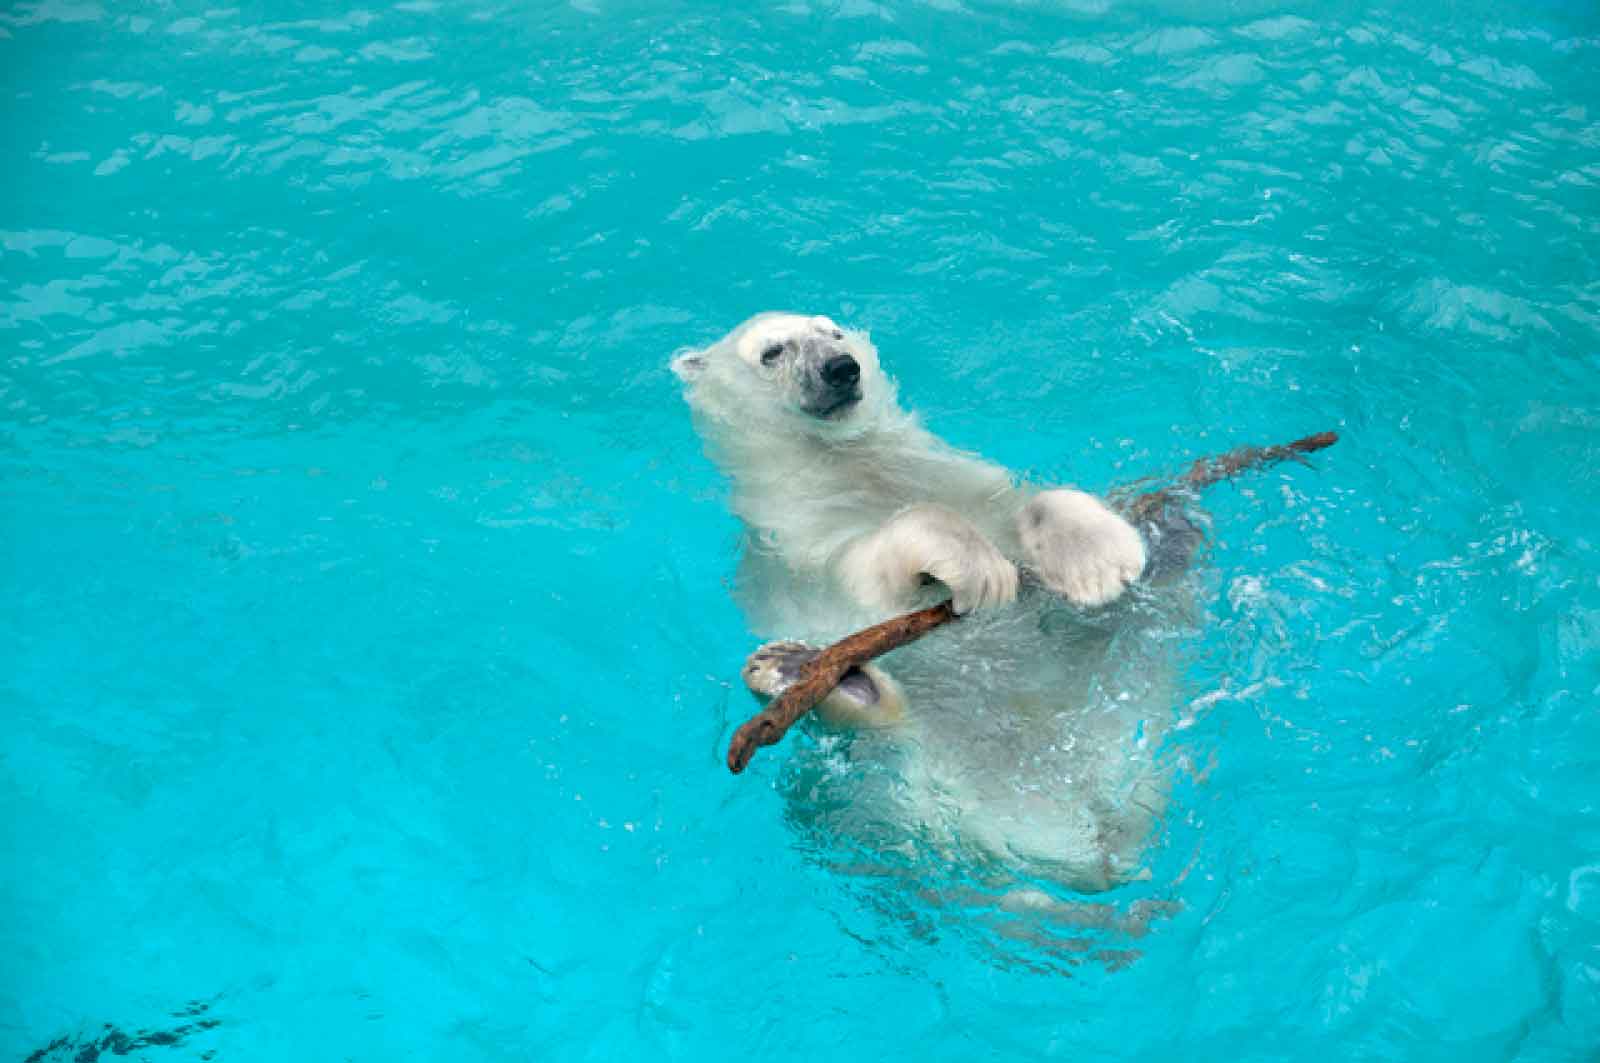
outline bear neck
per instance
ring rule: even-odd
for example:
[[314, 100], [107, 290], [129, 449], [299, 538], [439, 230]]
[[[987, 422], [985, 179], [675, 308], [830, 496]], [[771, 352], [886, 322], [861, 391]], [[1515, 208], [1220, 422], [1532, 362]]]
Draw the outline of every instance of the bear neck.
[[875, 530], [896, 513], [910, 505], [937, 503], [961, 512], [992, 536], [1006, 536], [1012, 524], [1017, 488], [1006, 469], [950, 447], [922, 427], [917, 418], [895, 406], [874, 411], [871, 421], [842, 431], [817, 432], [816, 427], [793, 418], [769, 427], [769, 431], [719, 436], [711, 456], [733, 481], [732, 507], [763, 548], [775, 549], [789, 564], [821, 568], [849, 541]]

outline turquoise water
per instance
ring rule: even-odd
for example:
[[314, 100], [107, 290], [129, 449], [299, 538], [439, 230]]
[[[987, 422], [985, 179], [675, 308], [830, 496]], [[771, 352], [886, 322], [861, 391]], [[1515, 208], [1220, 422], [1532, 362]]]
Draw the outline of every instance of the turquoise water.
[[[0, 8], [0, 306], [1, 646], [0, 1049], [53, 1062], [120, 1050], [159, 1060], [889, 1058], [1580, 1060], [1600, 1039], [1600, 65], [1600, 15], [1589, 3], [1455, 4], [799, 2], [751, 13], [666, 3], [161, 6], [49, 0]], [[968, 907], [852, 874], [785, 811], [782, 746], [735, 780], [720, 765], [727, 735], [751, 707], [737, 670], [756, 640], [729, 596], [737, 531], [665, 363], [757, 311], [786, 306], [869, 328], [904, 396], [945, 437], [1036, 476], [1105, 489], [1228, 447], [1338, 427], [1345, 440], [1309, 469], [1281, 469], [1213, 492], [1201, 617], [1166, 753], [1180, 775], [1143, 881], [1103, 897], [1124, 913], [1161, 905], [1145, 935], [1087, 927], [1059, 949], [999, 937]]]

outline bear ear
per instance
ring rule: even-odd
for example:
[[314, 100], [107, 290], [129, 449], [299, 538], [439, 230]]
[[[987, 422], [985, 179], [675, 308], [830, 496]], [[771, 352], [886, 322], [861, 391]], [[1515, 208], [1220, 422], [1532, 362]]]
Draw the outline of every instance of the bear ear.
[[692, 381], [702, 373], [706, 365], [706, 358], [704, 352], [692, 350], [683, 350], [673, 357], [670, 364], [673, 371], [680, 379], [686, 382]]

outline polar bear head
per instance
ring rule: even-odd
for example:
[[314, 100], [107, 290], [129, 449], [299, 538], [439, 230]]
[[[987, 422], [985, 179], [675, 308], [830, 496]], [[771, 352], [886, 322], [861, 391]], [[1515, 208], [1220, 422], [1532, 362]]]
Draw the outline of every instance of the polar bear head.
[[868, 426], [893, 406], [893, 388], [882, 372], [875, 349], [864, 333], [844, 330], [827, 317], [770, 312], [754, 316], [705, 349], [681, 351], [671, 362], [675, 373], [688, 384], [688, 399], [695, 411], [724, 423], [758, 426], [766, 432], [798, 432], [809, 435], [847, 435]]

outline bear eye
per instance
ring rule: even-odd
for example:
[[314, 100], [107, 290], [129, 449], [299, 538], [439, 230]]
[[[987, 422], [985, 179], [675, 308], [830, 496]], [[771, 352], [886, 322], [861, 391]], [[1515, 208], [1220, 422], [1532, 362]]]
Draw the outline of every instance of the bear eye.
[[775, 364], [783, 353], [783, 346], [778, 344], [774, 344], [764, 349], [760, 357], [761, 361], [764, 366], [771, 366]]

